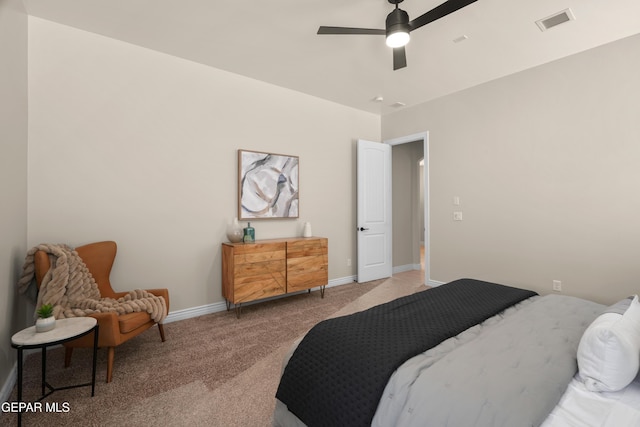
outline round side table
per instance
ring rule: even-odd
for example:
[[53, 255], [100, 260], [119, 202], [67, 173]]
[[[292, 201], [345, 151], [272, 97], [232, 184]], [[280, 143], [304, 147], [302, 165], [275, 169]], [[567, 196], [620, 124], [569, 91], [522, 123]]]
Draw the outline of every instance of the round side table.
[[[18, 353], [17, 365], [18, 369], [17, 388], [17, 401], [22, 403], [23, 361], [23, 351], [27, 349], [42, 348], [42, 375], [41, 379], [42, 395], [38, 400], [39, 402], [57, 390], [61, 390], [79, 387], [91, 386], [91, 394], [93, 398], [95, 391], [96, 360], [98, 344], [99, 328], [96, 318], [90, 317], [76, 317], [56, 320], [56, 327], [50, 331], [37, 333], [34, 326], [29, 327], [13, 335], [11, 339], [12, 347], [16, 348]], [[93, 362], [91, 382], [56, 388], [46, 382], [46, 355], [47, 347], [64, 343], [89, 334], [94, 333]], [[21, 409], [18, 413], [18, 426], [21, 426]], [[47, 387], [49, 391], [45, 392]]]

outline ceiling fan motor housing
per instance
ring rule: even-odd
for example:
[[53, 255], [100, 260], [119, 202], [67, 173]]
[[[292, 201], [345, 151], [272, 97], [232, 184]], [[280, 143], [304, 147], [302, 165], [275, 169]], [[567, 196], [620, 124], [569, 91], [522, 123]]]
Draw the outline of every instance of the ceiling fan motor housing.
[[331, 34], [380, 35], [385, 34], [386, 38], [385, 42], [388, 47], [393, 48], [393, 69], [396, 70], [407, 67], [405, 47], [410, 40], [410, 32], [420, 28], [425, 25], [444, 17], [477, 1], [478, 0], [446, 0], [441, 4], [410, 21], [408, 14], [397, 6], [404, 0], [386, 0], [391, 4], [395, 6], [394, 10], [387, 15], [385, 29], [358, 28], [346, 27], [334, 27], [320, 26], [318, 30], [318, 34]]
[[409, 32], [409, 18], [408, 13], [401, 9], [396, 8], [387, 16], [386, 21], [386, 35], [387, 37], [391, 34], [398, 32]]

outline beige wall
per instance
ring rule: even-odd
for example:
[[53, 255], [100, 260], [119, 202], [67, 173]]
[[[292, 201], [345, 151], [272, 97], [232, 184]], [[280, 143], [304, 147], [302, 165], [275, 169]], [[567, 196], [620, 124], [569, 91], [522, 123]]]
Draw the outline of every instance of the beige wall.
[[[562, 281], [564, 293], [607, 303], [640, 291], [640, 262], [640, 226], [637, 218], [640, 210], [640, 60], [640, 35], [625, 39], [383, 117], [382, 124], [383, 138], [388, 139], [425, 131], [430, 131], [430, 178], [431, 280], [445, 282], [461, 277], [473, 277], [531, 288], [543, 293], [551, 292], [553, 279]], [[453, 210], [463, 211], [463, 222], [453, 222]], [[461, 204], [455, 209], [451, 200], [459, 195]]]
[[27, 318], [27, 311], [23, 304], [19, 303], [15, 291], [15, 284], [18, 279], [26, 247], [27, 186], [27, 18], [21, 0], [0, 0], [0, 201], [0, 372], [0, 401], [7, 396], [13, 383], [7, 381], [16, 361], [16, 351], [9, 345], [12, 334], [26, 326]]
[[112, 275], [112, 284], [120, 290], [136, 287], [169, 287], [173, 312], [221, 301], [221, 242], [225, 241], [225, 227], [237, 213], [237, 148], [300, 156], [300, 220], [253, 221], [258, 239], [301, 235], [303, 222], [310, 221], [314, 234], [329, 237], [329, 280], [349, 279], [356, 271], [345, 260], [356, 258], [355, 225], [355, 142], [358, 138], [380, 140], [380, 117], [282, 88], [111, 39], [36, 18], [29, 17], [29, 61], [30, 121], [28, 245], [44, 242], [65, 242], [73, 246], [107, 238], [117, 241], [120, 249]]

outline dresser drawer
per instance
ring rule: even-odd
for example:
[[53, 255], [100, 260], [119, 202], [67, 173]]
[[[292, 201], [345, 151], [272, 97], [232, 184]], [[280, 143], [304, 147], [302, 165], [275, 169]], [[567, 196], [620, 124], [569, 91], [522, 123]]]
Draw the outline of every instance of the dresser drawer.
[[287, 244], [287, 291], [292, 292], [309, 289], [315, 287], [327, 285], [328, 279], [328, 264], [327, 239], [323, 238], [295, 241]]

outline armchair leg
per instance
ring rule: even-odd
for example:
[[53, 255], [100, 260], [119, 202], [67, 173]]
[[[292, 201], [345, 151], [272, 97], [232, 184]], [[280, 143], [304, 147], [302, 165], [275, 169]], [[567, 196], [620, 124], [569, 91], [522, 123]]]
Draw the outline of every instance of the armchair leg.
[[165, 337], [163, 325], [164, 324], [158, 323], [158, 327], [160, 334], [162, 343], [163, 342], [165, 342]]
[[71, 362], [71, 359], [74, 347], [65, 347], [65, 351], [64, 366], [65, 368], [70, 366]]
[[106, 378], [106, 383], [110, 383], [112, 381], [113, 367], [115, 352], [115, 347], [108, 347], [107, 371]]

